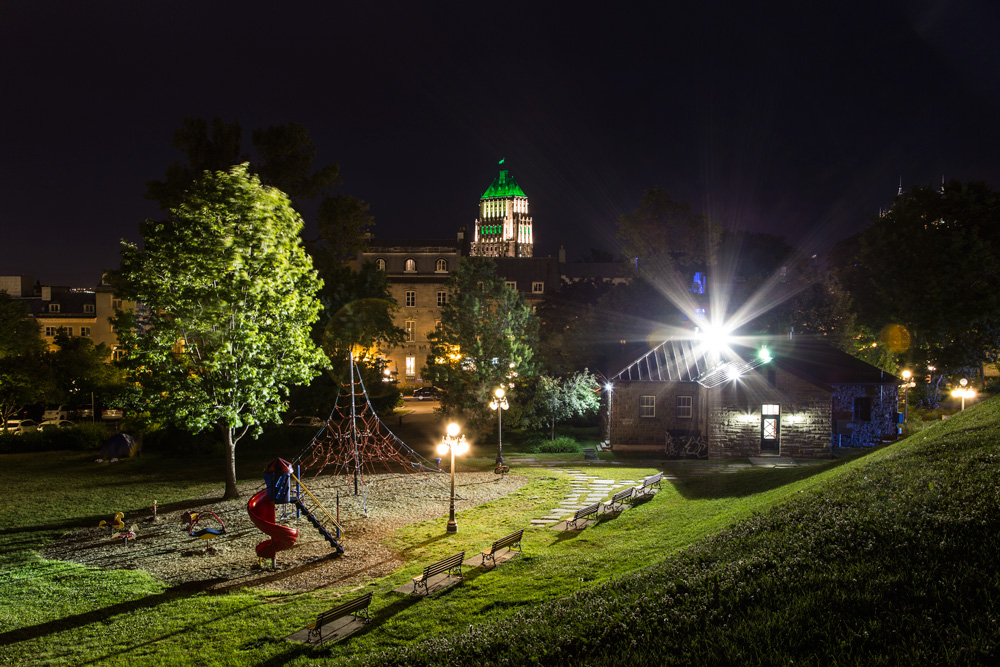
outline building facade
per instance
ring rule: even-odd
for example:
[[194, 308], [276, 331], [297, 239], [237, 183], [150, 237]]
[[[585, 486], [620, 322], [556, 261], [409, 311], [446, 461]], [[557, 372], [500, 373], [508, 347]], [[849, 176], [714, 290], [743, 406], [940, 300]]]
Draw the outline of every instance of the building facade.
[[502, 169], [479, 200], [479, 215], [475, 221], [470, 252], [471, 256], [522, 258], [533, 258], [533, 227], [528, 198], [507, 169]]

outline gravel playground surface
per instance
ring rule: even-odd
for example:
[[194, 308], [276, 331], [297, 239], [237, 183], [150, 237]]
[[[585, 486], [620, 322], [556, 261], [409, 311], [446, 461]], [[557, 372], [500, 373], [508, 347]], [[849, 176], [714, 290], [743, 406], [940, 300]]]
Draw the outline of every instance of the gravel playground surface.
[[[330, 476], [302, 480], [306, 487], [333, 513], [340, 482], [340, 522], [345, 529], [341, 541], [346, 553], [338, 559], [332, 547], [304, 517], [295, 519], [294, 505], [278, 505], [278, 523], [300, 530], [295, 547], [278, 553], [274, 570], [267, 559], [260, 568], [254, 546], [268, 538], [252, 524], [246, 509], [247, 500], [263, 486], [258, 481], [240, 484], [241, 499], [233, 501], [195, 500], [181, 507], [160, 508], [155, 522], [150, 510], [141, 515], [124, 516], [125, 527], [135, 526], [135, 537], [126, 542], [114, 531], [97, 527], [80, 528], [65, 534], [44, 552], [44, 557], [106, 569], [141, 569], [171, 585], [200, 590], [224, 591], [257, 586], [278, 590], [299, 592], [361, 584], [389, 574], [405, 565], [400, 555], [386, 546], [388, 536], [401, 527], [431, 519], [442, 518], [442, 532], [449, 508], [449, 478], [445, 475], [414, 474], [377, 481], [369, 493], [367, 518], [342, 481]], [[456, 511], [477, 506], [508, 494], [527, 484], [527, 478], [516, 475], [497, 476], [492, 472], [456, 473]], [[195, 529], [220, 527], [208, 512], [213, 512], [225, 523], [226, 533], [208, 540], [189, 536], [184, 516], [189, 511], [203, 513]], [[281, 521], [282, 509], [290, 512], [287, 520]]]

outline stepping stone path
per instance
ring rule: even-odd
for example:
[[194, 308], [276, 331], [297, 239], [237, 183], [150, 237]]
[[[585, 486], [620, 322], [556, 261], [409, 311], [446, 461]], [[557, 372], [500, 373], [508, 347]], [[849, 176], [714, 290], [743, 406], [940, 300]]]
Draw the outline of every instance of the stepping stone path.
[[549, 513], [540, 518], [531, 520], [531, 525], [551, 525], [572, 517], [575, 511], [602, 500], [609, 500], [615, 490], [636, 485], [636, 480], [620, 480], [602, 479], [594, 475], [587, 475], [583, 471], [572, 469], [553, 468], [553, 472], [569, 475], [571, 477], [570, 490], [564, 499], [558, 503], [558, 507], [552, 508]]

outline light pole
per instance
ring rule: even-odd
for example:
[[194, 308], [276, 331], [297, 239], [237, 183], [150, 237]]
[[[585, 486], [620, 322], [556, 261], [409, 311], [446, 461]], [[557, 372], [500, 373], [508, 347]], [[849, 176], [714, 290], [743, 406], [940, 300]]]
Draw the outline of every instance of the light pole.
[[976, 392], [972, 387], [968, 387], [968, 381], [965, 377], [960, 380], [960, 387], [952, 391], [952, 397], [961, 397], [961, 411], [964, 411], [966, 398], [975, 398]]
[[459, 436], [460, 428], [457, 423], [451, 423], [447, 426], [445, 438], [437, 447], [437, 453], [444, 455], [450, 452], [450, 470], [451, 484], [449, 520], [447, 525], [446, 532], [451, 533], [457, 532], [457, 523], [455, 519], [455, 455], [465, 454], [469, 448], [464, 435]]
[[490, 408], [498, 413], [498, 450], [496, 460], [496, 465], [503, 465], [502, 448], [502, 412], [510, 407], [502, 387], [498, 387], [494, 393], [494, 397], [489, 404]]
[[907, 423], [908, 419], [908, 390], [913, 384], [911, 381], [912, 374], [910, 370], [903, 370], [902, 375], [904, 382], [903, 386], [904, 390], [904, 427]]

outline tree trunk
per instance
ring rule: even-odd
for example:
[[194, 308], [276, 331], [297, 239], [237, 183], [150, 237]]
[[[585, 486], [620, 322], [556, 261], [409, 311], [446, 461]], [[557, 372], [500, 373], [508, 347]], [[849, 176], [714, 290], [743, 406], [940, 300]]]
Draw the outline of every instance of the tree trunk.
[[233, 431], [228, 424], [223, 422], [218, 425], [219, 430], [224, 442], [227, 459], [226, 474], [226, 485], [223, 500], [237, 499], [239, 495], [236, 482], [235, 455], [236, 444], [233, 439]]
[[551, 430], [550, 441], [554, 441], [554, 433], [555, 417], [553, 416], [551, 420]]

